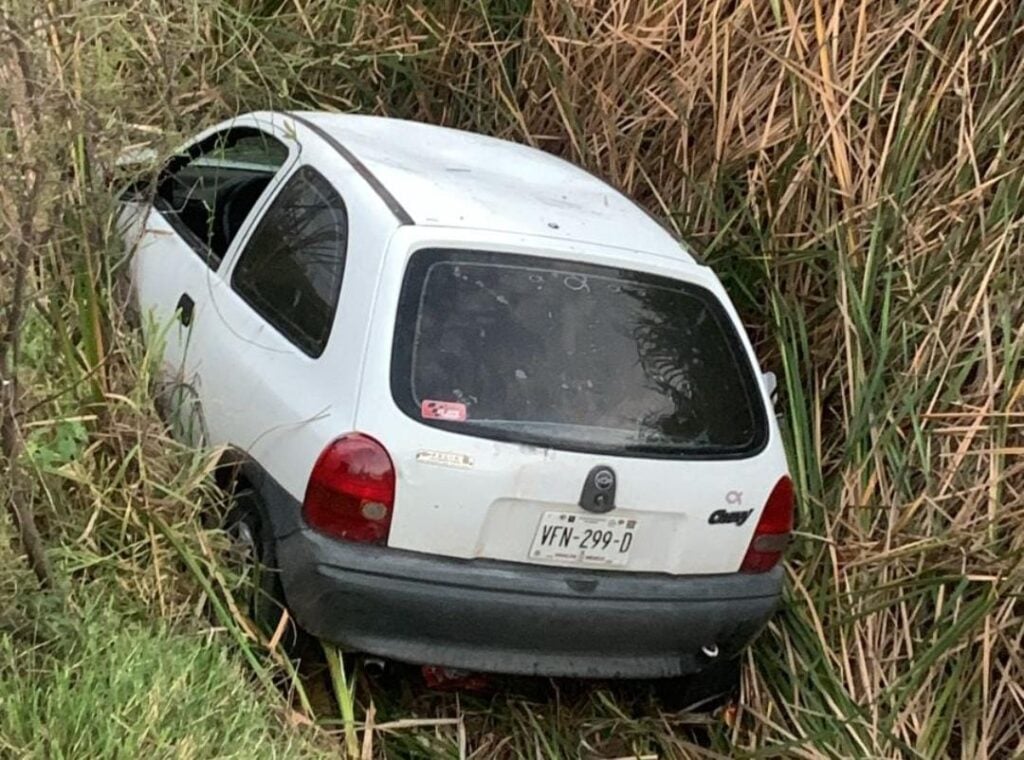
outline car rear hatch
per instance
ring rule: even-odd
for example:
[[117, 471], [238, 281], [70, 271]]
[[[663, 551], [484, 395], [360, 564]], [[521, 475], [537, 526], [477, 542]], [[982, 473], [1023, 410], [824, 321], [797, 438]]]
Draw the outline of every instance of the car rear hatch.
[[733, 572], [739, 568], [763, 505], [786, 467], [750, 351], [714, 278], [703, 268], [687, 266], [684, 278], [657, 269], [598, 265], [565, 257], [430, 247], [412, 254], [403, 274], [382, 286], [371, 346], [390, 345], [389, 357], [368, 358], [357, 418], [358, 429], [382, 442], [390, 454], [398, 477], [388, 546], [461, 558], [487, 558], [548, 565], [681, 574]]

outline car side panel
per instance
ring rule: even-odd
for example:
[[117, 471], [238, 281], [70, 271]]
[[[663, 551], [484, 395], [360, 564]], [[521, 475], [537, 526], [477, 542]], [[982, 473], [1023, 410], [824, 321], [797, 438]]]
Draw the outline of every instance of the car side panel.
[[[122, 206], [118, 227], [123, 241], [131, 254], [131, 273], [132, 287], [145, 337], [150, 344], [160, 349], [162, 362], [159, 372], [158, 401], [168, 416], [174, 433], [191, 444], [208, 444], [199, 393], [203, 383], [201, 368], [206, 347], [208, 329], [217, 316], [216, 303], [211, 299], [220, 284], [221, 272], [207, 263], [205, 255], [184, 238], [180, 229], [150, 202], [144, 202], [137, 196], [128, 196]], [[236, 127], [257, 127], [287, 142], [287, 136], [270, 114], [252, 114], [217, 124], [201, 133], [180, 151], [224, 130]], [[177, 316], [179, 305], [187, 300], [192, 302], [191, 313], [184, 319]], [[297, 159], [298, 151], [292, 140], [290, 161]], [[256, 216], [258, 203], [249, 216]]]
[[298, 124], [295, 129], [302, 144], [302, 157], [295, 169], [306, 163], [323, 175], [343, 197], [348, 217], [348, 248], [340, 295], [331, 334], [323, 354], [315, 359], [305, 354], [257, 313], [230, 285], [232, 273], [256, 222], [244, 231], [222, 267], [224, 274], [213, 294], [219, 321], [209, 332], [204, 348], [204, 388], [200, 391], [212, 445], [232, 445], [260, 463], [289, 493], [301, 500], [313, 464], [324, 447], [335, 438], [353, 429], [361, 362], [366, 350], [368, 324], [377, 278], [388, 239], [398, 223], [364, 179], [329, 146]]

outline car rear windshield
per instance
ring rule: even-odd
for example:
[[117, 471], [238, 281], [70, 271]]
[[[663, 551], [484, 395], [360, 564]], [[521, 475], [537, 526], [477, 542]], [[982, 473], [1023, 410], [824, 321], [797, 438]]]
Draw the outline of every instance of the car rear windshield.
[[736, 457], [754, 454], [764, 446], [767, 434], [765, 411], [752, 367], [729, 317], [713, 293], [695, 284], [639, 272], [540, 257], [465, 250], [429, 249], [416, 252], [409, 262], [400, 299], [392, 363], [391, 387], [396, 404], [408, 415], [424, 423], [468, 435], [573, 450], [630, 456], [699, 457]]

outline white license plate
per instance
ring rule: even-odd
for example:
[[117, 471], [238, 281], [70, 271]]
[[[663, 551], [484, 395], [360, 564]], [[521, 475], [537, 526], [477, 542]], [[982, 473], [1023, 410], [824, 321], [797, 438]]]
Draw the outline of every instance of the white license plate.
[[637, 528], [637, 520], [610, 516], [596, 516], [550, 511], [543, 513], [530, 549], [530, 558], [536, 560], [554, 560], [578, 563], [611, 566], [623, 566], [627, 564]]

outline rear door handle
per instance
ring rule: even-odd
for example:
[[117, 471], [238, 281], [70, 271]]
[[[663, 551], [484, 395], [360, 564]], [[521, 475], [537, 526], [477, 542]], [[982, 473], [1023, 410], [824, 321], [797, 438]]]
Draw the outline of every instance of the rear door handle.
[[178, 301], [176, 309], [179, 321], [183, 326], [187, 327], [191, 325], [193, 319], [195, 303], [191, 297], [187, 294], [182, 294]]

